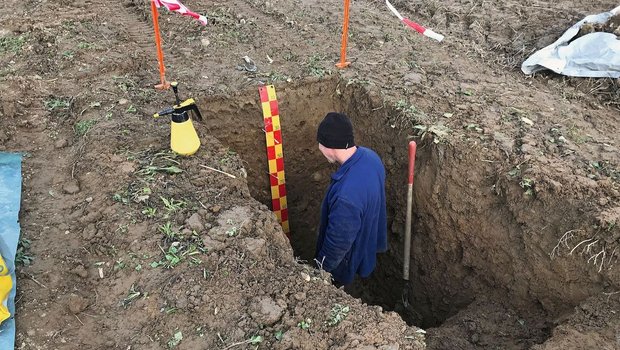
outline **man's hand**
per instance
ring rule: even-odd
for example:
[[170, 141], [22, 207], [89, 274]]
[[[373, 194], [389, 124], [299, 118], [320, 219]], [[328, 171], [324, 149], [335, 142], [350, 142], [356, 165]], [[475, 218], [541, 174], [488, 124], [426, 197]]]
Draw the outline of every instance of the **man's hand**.
[[356, 205], [338, 197], [330, 209], [326, 231], [322, 246], [317, 256], [317, 260], [322, 261], [322, 268], [326, 271], [330, 272], [337, 268], [350, 251], [361, 227], [362, 211]]

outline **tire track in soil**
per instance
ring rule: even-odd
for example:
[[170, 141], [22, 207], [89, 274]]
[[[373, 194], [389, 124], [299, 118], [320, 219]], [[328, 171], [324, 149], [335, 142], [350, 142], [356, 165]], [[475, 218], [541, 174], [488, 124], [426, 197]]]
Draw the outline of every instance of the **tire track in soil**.
[[152, 50], [154, 46], [153, 29], [148, 23], [150, 23], [151, 17], [147, 10], [147, 3], [143, 1], [137, 2], [133, 0], [129, 0], [117, 5], [112, 5], [107, 2], [95, 2], [93, 11], [97, 11], [101, 16], [110, 20], [122, 40], [129, 44], [126, 48], [132, 47], [132, 57], [140, 56], [136, 53], [142, 53], [142, 57], [148, 52]]

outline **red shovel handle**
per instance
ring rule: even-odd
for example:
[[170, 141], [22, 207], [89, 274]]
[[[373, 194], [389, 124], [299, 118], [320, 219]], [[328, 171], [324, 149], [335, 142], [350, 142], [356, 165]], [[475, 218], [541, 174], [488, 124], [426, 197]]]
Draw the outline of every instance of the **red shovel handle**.
[[408, 171], [409, 173], [408, 184], [413, 185], [414, 178], [415, 158], [416, 153], [417, 145], [415, 141], [411, 141], [409, 144], [409, 166]]

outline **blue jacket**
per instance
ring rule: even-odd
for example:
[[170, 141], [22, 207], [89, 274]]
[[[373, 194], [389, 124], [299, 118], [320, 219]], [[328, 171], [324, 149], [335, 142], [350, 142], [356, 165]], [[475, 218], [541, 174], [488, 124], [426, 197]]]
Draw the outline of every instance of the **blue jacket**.
[[385, 184], [385, 170], [380, 158], [373, 150], [359, 146], [356, 151], [332, 176], [332, 180], [322, 204], [316, 259], [320, 267], [331, 273], [334, 279], [341, 284], [348, 284], [352, 282], [356, 273], [363, 277], [368, 277], [375, 267], [376, 263], [376, 253], [387, 251], [387, 234]]

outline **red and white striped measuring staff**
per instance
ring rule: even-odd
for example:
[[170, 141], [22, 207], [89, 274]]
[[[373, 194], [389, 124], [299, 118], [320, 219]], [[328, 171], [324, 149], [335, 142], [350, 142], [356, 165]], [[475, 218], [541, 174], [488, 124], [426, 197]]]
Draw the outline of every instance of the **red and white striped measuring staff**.
[[282, 133], [280, 123], [279, 109], [275, 89], [273, 85], [259, 87], [259, 92], [265, 127], [266, 143], [271, 192], [272, 198], [272, 209], [282, 227], [283, 232], [290, 238], [290, 231], [288, 214], [287, 197], [285, 182], [284, 161], [282, 139]]
[[444, 36], [435, 32], [432, 30], [424, 27], [415, 22], [403, 17], [392, 5], [388, 0], [386, 0], [386, 4], [393, 14], [397, 16], [404, 24], [413, 29], [419, 33], [423, 35], [438, 41], [441, 42], [444, 38]]

